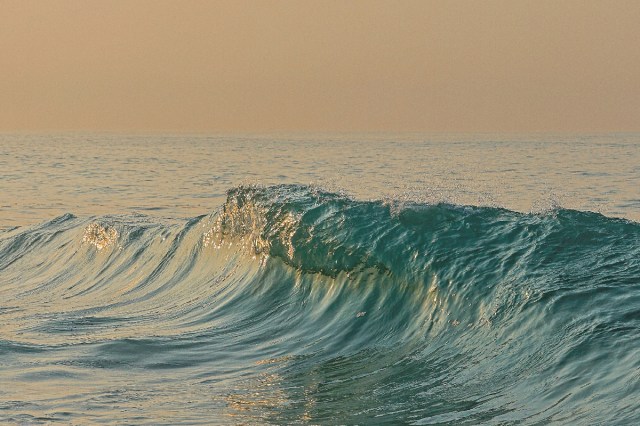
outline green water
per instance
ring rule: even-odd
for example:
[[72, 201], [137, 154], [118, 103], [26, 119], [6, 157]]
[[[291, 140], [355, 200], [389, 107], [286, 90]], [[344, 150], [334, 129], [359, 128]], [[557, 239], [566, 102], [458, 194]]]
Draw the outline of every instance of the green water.
[[0, 261], [0, 419], [9, 423], [254, 424], [636, 424], [640, 418], [640, 253], [638, 140], [633, 135], [555, 139], [551, 137], [489, 138], [359, 137], [235, 138], [64, 135], [37, 149], [46, 136], [4, 136], [2, 142]]

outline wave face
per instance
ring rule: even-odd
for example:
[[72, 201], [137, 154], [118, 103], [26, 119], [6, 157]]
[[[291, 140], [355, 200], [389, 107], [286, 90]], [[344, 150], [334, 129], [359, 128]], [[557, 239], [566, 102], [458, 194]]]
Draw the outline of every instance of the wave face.
[[640, 224], [587, 212], [557, 209], [540, 214], [524, 214], [496, 208], [357, 200], [309, 186], [238, 187], [228, 191], [226, 203], [215, 213], [182, 222], [163, 222], [143, 216], [108, 216], [86, 219], [68, 214], [29, 229], [16, 229], [0, 233], [0, 374], [6, 384], [0, 388], [0, 419], [12, 421], [130, 422], [255, 423], [378, 423], [451, 424], [638, 423], [640, 412]]

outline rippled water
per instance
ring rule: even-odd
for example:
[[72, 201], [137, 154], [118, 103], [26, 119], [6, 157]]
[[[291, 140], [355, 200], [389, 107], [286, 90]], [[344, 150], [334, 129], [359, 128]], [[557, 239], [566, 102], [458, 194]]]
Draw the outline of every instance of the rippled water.
[[0, 421], [35, 423], [290, 423], [537, 424], [636, 424], [640, 419], [640, 135], [566, 136], [289, 135], [248, 137], [77, 135], [2, 135], [0, 145]]
[[139, 213], [161, 217], [191, 217], [208, 213], [222, 204], [227, 190], [243, 183], [252, 182], [266, 185], [283, 183], [316, 184], [338, 191], [345, 191], [360, 199], [402, 198], [430, 202], [499, 206], [524, 212], [560, 205], [567, 208], [601, 212], [606, 215], [640, 220], [640, 134], [594, 136], [536, 136], [464, 135], [460, 136], [388, 135], [206, 137], [202, 136], [42, 135], [0, 135], [0, 227], [34, 224], [68, 212], [80, 215]]

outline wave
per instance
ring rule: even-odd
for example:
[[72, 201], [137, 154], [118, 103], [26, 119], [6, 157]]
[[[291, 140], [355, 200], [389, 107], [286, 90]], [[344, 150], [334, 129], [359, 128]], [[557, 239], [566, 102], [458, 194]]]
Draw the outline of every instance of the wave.
[[[0, 234], [0, 316], [7, 325], [0, 338], [0, 354], [36, 353], [72, 348], [65, 361], [77, 367], [92, 368], [191, 371], [191, 380], [213, 370], [215, 383], [225, 383], [218, 414], [240, 415], [246, 421], [350, 423], [400, 421], [418, 424], [491, 422], [632, 423], [640, 418], [638, 403], [640, 395], [640, 223], [560, 208], [537, 214], [518, 213], [499, 208], [357, 200], [310, 186], [283, 185], [270, 187], [246, 186], [229, 189], [226, 203], [214, 213], [181, 222], [160, 222], [142, 215], [81, 218], [68, 214], [29, 229], [12, 229]], [[89, 355], [77, 349], [89, 346]]]

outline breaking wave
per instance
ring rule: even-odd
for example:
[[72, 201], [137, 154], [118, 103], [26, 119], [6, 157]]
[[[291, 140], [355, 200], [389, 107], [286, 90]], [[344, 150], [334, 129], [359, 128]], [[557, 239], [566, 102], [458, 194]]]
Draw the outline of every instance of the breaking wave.
[[[111, 416], [114, 400], [126, 409], [121, 420], [139, 423], [175, 413], [171, 421], [216, 419], [220, 422], [337, 423], [403, 422], [416, 424], [539, 423], [635, 423], [640, 417], [640, 224], [593, 213], [558, 208], [539, 214], [524, 214], [497, 208], [358, 200], [309, 186], [284, 185], [270, 187], [248, 186], [229, 189], [226, 203], [214, 213], [179, 222], [164, 222], [141, 215], [81, 218], [68, 214], [29, 229], [19, 228], [0, 233], [0, 351], [11, 383], [53, 384], [62, 373], [69, 389], [67, 397], [21, 397], [25, 385], [0, 391], [0, 419], [19, 421], [94, 421]], [[142, 412], [132, 411], [131, 387], [110, 399], [103, 397], [127, 371], [133, 371]], [[94, 376], [95, 385], [72, 390], [88, 376]], [[166, 394], [183, 395], [193, 403], [188, 410], [180, 396], [167, 401]]]

